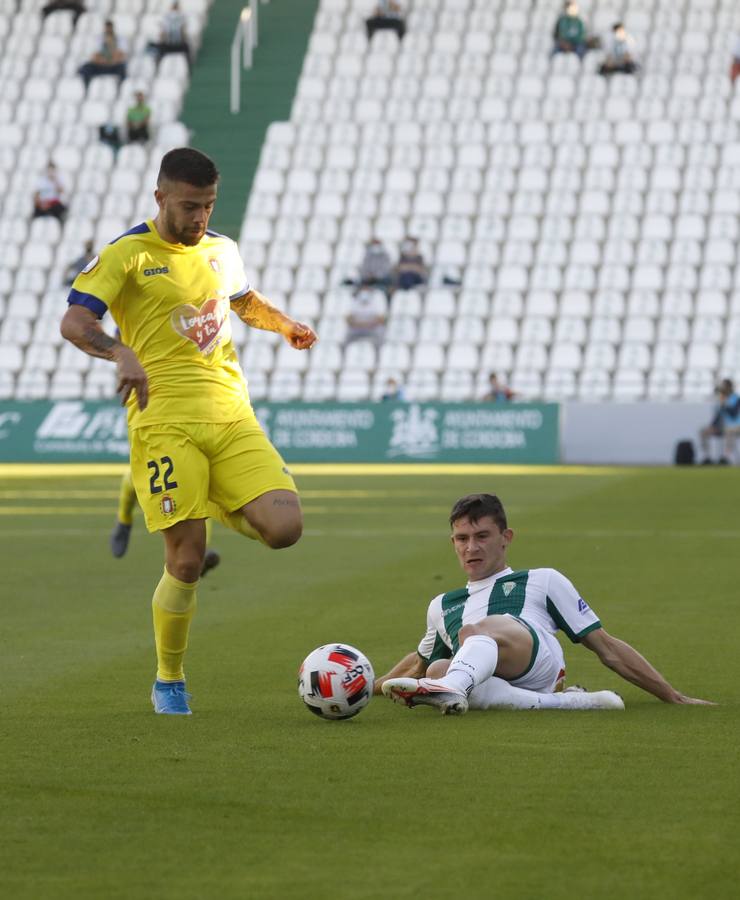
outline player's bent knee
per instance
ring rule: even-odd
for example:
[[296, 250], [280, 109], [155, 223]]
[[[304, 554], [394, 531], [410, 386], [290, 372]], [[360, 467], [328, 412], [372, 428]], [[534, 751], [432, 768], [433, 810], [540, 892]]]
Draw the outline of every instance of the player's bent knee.
[[438, 679], [443, 677], [449, 668], [450, 660], [436, 660], [430, 664], [426, 672], [426, 677], [433, 679]]
[[263, 531], [263, 538], [268, 546], [273, 549], [283, 549], [294, 545], [301, 538], [303, 527], [301, 519], [296, 521], [283, 523], [279, 526]]
[[485, 635], [490, 636], [490, 632], [486, 628], [480, 627], [480, 625], [476, 623], [465, 625], [459, 630], [458, 638], [461, 645], [467, 638], [468, 638], [474, 635]]

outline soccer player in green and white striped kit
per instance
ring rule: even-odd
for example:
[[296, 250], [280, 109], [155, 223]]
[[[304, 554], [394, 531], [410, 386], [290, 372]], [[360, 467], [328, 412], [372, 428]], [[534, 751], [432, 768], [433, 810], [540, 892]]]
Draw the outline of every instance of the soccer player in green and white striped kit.
[[599, 619], [566, 577], [552, 567], [513, 571], [506, 563], [506, 552], [513, 538], [501, 500], [493, 494], [472, 494], [458, 500], [450, 515], [452, 545], [469, 580], [465, 588], [436, 596], [429, 605], [426, 632], [416, 652], [408, 655], [375, 683], [375, 691], [407, 706], [432, 705], [445, 714], [462, 714], [468, 710], [497, 708], [624, 709], [620, 696], [612, 691], [589, 693], [576, 688], [559, 692], [565, 677], [564, 655], [554, 633], [561, 629], [573, 643], [581, 643], [596, 654], [606, 667], [667, 703], [694, 704], [708, 703], [679, 693], [632, 646], [607, 633]]

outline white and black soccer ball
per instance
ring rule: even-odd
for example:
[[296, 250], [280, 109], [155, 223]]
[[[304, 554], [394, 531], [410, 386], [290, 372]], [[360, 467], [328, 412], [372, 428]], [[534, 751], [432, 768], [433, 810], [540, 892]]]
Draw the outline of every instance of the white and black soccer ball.
[[374, 672], [371, 663], [361, 651], [347, 644], [334, 643], [320, 646], [307, 656], [299, 670], [298, 688], [299, 696], [310, 711], [320, 717], [335, 720], [351, 718], [361, 711], [369, 702], [372, 696], [374, 681]]

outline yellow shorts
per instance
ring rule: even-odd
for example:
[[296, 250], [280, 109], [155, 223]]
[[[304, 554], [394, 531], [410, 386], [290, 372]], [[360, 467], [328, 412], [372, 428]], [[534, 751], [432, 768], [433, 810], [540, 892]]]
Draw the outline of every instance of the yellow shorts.
[[209, 500], [230, 514], [270, 490], [288, 490], [297, 493], [294, 481], [278, 452], [269, 441], [254, 417], [229, 423], [168, 424], [146, 426], [133, 430], [130, 435], [131, 471], [138, 500], [144, 513], [147, 529], [151, 532], [165, 529], [181, 521], [208, 517]]

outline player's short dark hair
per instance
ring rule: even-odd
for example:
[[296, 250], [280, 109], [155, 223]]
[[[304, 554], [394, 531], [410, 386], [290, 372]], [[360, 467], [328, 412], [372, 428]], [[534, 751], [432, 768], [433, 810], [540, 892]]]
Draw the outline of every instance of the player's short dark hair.
[[502, 532], [508, 528], [506, 515], [502, 502], [496, 495], [483, 493], [468, 495], [459, 499], [454, 505], [451, 511], [449, 520], [451, 528], [458, 519], [468, 518], [472, 524], [487, 516], [490, 517]]
[[219, 173], [213, 161], [205, 154], [193, 148], [187, 147], [172, 149], [163, 156], [157, 180], [158, 185], [162, 179], [187, 183], [196, 187], [208, 187], [217, 183], [219, 179]]

